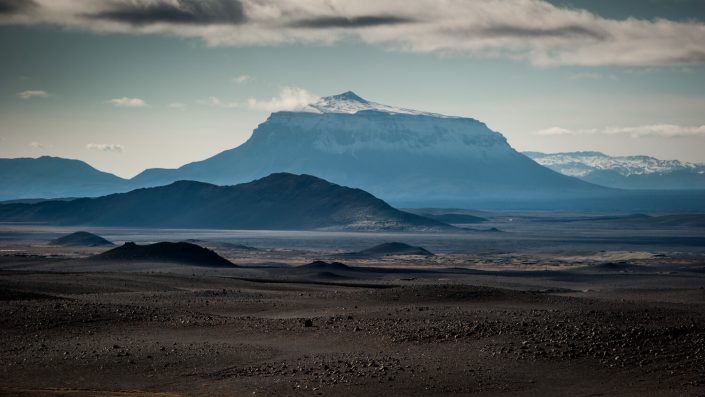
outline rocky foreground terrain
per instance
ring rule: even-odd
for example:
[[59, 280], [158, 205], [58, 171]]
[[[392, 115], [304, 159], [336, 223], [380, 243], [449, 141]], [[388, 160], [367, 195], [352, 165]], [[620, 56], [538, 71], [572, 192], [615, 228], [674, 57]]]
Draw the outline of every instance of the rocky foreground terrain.
[[367, 286], [246, 281], [223, 277], [138, 273], [62, 273], [2, 270], [0, 274], [0, 394], [14, 396], [158, 395], [162, 396], [221, 395], [511, 395], [705, 395], [705, 290], [696, 287], [678, 290], [632, 288], [621, 294], [587, 297], [558, 291], [479, 287], [457, 280], [411, 280]]

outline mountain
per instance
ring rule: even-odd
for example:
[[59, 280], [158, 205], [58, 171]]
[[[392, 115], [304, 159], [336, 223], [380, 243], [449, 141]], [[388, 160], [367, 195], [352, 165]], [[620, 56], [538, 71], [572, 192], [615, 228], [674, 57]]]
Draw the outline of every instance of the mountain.
[[343, 185], [359, 187], [398, 206], [446, 206], [452, 204], [462, 207], [468, 207], [518, 201], [531, 202], [551, 198], [590, 197], [610, 190], [563, 175], [541, 166], [512, 148], [501, 134], [491, 130], [482, 122], [469, 118], [448, 116], [393, 107], [368, 101], [351, 92], [324, 98], [298, 111], [282, 111], [271, 114], [267, 120], [256, 128], [249, 140], [242, 145], [205, 160], [188, 164], [176, 169], [149, 169], [135, 177], [132, 182], [138, 186], [155, 186], [185, 179], [220, 184], [238, 183], [278, 172], [312, 174]]
[[408, 245], [408, 244], [397, 242], [392, 242], [388, 243], [383, 243], [361, 251], [344, 254], [341, 256], [352, 257], [378, 257], [402, 255], [434, 256], [434, 254], [422, 247]]
[[340, 186], [312, 176], [278, 173], [247, 183], [234, 186], [218, 186], [201, 182], [181, 181], [162, 187], [138, 189], [127, 193], [114, 194], [98, 198], [87, 198], [68, 201], [50, 201], [33, 204], [10, 204], [0, 205], [0, 221], [11, 222], [43, 222], [62, 225], [85, 225], [168, 228], [268, 229], [273, 230], [335, 229], [358, 230], [421, 230], [438, 229], [449, 230], [454, 228], [443, 223], [395, 209], [383, 201], [362, 190]]
[[93, 197], [128, 190], [128, 181], [111, 174], [100, 171], [81, 161], [47, 156], [36, 158], [0, 159], [0, 200], [71, 197]]
[[566, 175], [576, 177], [588, 182], [615, 188], [628, 189], [705, 189], [705, 164], [688, 163], [675, 160], [661, 160], [647, 156], [609, 156], [599, 152], [577, 152], [555, 153], [550, 154], [535, 152], [528, 152], [524, 153], [538, 163]]
[[177, 263], [209, 267], [234, 267], [234, 264], [210, 250], [191, 243], [181, 242], [174, 243], [168, 242], [163, 242], [145, 245], [138, 245], [132, 242], [128, 242], [121, 246], [91, 257], [92, 260], [126, 262], [154, 262]]
[[66, 246], [74, 247], [75, 246], [95, 247], [106, 246], [113, 246], [113, 243], [95, 234], [83, 231], [72, 233], [58, 238], [50, 242], [51, 245]]

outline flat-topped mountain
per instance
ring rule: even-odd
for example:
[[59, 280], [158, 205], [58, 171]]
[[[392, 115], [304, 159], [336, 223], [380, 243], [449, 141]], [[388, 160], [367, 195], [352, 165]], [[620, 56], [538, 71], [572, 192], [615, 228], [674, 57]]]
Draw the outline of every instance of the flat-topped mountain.
[[563, 175], [541, 166], [512, 148], [501, 134], [490, 129], [484, 123], [471, 118], [446, 116], [374, 103], [350, 92], [324, 98], [298, 111], [275, 112], [255, 129], [249, 140], [242, 145], [205, 160], [188, 164], [177, 169], [149, 169], [134, 178], [133, 183], [144, 186], [159, 185], [185, 179], [221, 184], [231, 184], [259, 178], [274, 172], [284, 172], [310, 174], [344, 185], [359, 187], [396, 205], [421, 206], [455, 203], [467, 208], [482, 203], [517, 200], [528, 202], [549, 198], [584, 197], [609, 190]]
[[83, 231], [78, 231], [55, 239], [50, 242], [51, 245], [64, 246], [81, 246], [90, 247], [113, 246], [114, 244], [102, 237], [95, 234]]
[[450, 230], [451, 226], [431, 219], [397, 210], [381, 200], [362, 190], [337, 185], [312, 176], [278, 173], [251, 182], [233, 186], [218, 186], [201, 182], [181, 181], [162, 187], [138, 189], [127, 193], [116, 194], [92, 199], [78, 199], [70, 201], [51, 201], [32, 204], [12, 204], [0, 205], [0, 221], [11, 222], [42, 222], [61, 225], [90, 225], [135, 227], [301, 230], [314, 229], [377, 230]]
[[132, 242], [128, 242], [121, 246], [91, 257], [90, 259], [104, 261], [137, 262], [177, 263], [208, 267], [234, 267], [235, 265], [215, 252], [203, 247], [194, 244], [183, 242], [163, 242], [146, 245], [138, 245]]

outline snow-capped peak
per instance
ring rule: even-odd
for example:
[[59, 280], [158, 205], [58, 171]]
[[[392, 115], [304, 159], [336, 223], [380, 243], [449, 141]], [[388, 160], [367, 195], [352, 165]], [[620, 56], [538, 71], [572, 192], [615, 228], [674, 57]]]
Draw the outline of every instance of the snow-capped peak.
[[443, 118], [451, 117], [444, 115], [391, 106], [369, 101], [359, 96], [352, 91], [348, 91], [340, 94], [321, 98], [316, 102], [306, 106], [303, 110], [308, 112], [319, 113], [337, 113], [354, 114], [360, 111], [375, 111], [396, 114], [419, 115]]

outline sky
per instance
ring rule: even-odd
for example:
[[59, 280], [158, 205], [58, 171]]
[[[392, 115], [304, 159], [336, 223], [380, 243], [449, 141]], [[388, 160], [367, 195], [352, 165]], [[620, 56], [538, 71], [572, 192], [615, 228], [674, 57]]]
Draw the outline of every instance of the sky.
[[693, 162], [705, 162], [705, 0], [415, 0], [279, 0], [0, 0], [0, 158], [51, 156], [81, 159], [97, 168], [129, 178], [149, 167], [175, 167], [206, 158], [243, 143], [273, 110], [293, 110], [317, 98], [350, 90], [369, 100], [402, 107], [478, 119], [505, 136], [516, 150], [551, 152], [595, 150], [612, 155], [643, 155]]

